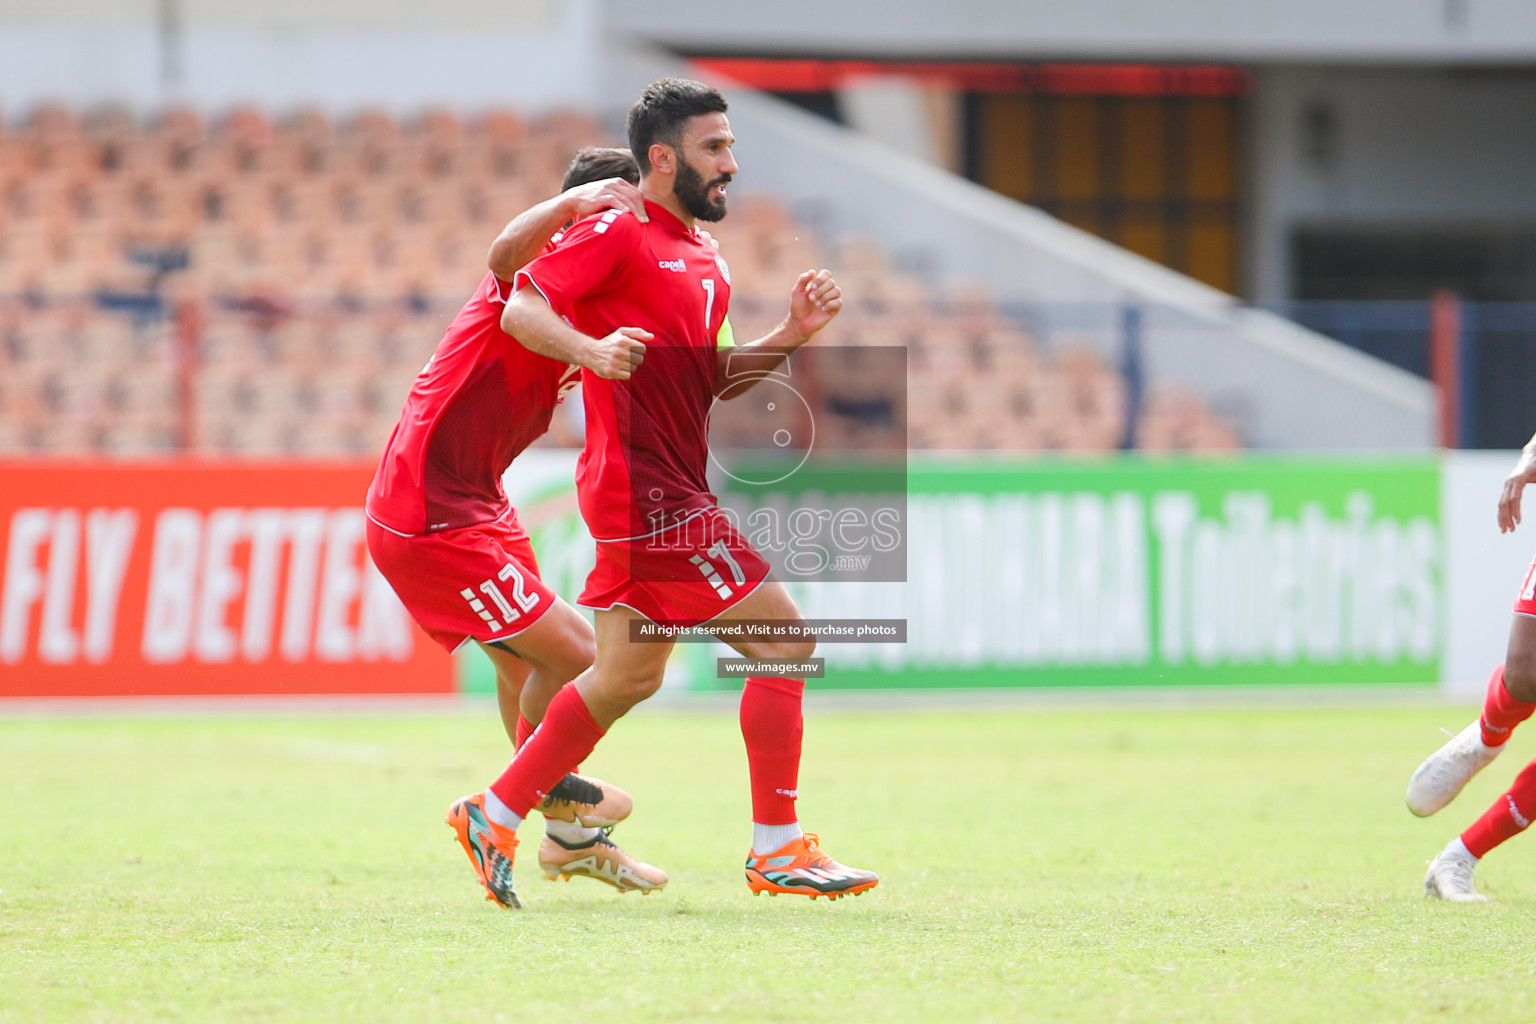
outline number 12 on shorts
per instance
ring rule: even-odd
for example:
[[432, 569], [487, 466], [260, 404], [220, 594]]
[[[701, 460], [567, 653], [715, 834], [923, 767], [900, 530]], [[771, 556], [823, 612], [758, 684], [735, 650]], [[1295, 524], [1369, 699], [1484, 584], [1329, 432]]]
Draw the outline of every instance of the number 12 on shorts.
[[[538, 605], [540, 595], [528, 592], [525, 579], [520, 570], [510, 561], [498, 573], [496, 578], [482, 581], [477, 590], [490, 600], [502, 617], [505, 626], [510, 627], [515, 620]], [[501, 629], [504, 625], [490, 611], [472, 588], [464, 588], [460, 593], [492, 629]], [[511, 580], [512, 595], [510, 602], [498, 583]]]

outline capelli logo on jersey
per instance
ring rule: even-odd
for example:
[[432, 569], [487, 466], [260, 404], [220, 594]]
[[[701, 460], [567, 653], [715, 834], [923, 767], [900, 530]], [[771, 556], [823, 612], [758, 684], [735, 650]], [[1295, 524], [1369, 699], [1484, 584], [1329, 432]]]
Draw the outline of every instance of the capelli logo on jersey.
[[680, 258], [673, 260], [662, 260], [658, 261], [658, 268], [680, 273], [686, 273], [686, 261]]

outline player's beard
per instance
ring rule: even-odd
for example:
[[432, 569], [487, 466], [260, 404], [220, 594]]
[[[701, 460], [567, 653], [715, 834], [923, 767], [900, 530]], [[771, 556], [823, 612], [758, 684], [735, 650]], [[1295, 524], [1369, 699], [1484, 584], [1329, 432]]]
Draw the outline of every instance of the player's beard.
[[687, 160], [679, 160], [674, 182], [674, 194], [687, 212], [696, 219], [708, 222], [719, 222], [727, 213], [726, 202], [723, 196], [716, 200], [711, 200], [711, 190], [717, 185], [729, 183], [731, 175], [723, 175], [707, 183], [693, 166]]

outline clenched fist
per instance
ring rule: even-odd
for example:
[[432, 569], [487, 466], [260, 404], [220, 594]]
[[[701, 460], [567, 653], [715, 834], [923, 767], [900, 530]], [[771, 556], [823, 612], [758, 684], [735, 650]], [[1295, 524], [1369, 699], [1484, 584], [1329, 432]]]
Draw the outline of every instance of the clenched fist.
[[580, 364], [605, 379], [628, 380], [644, 359], [646, 343], [654, 338], [653, 334], [637, 327], [622, 327], [600, 339], [594, 339], [585, 358]]

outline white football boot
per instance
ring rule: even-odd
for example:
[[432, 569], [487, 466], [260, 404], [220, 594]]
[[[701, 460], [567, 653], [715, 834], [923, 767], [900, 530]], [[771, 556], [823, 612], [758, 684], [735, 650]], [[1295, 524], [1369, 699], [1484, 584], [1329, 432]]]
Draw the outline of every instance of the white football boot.
[[1430, 863], [1424, 881], [1424, 896], [1443, 899], [1451, 902], [1468, 903], [1488, 902], [1488, 897], [1476, 891], [1473, 885], [1473, 872], [1478, 862], [1477, 858], [1447, 849], [1438, 854]]
[[1475, 774], [1494, 760], [1504, 748], [1503, 744], [1491, 747], [1482, 743], [1480, 721], [1474, 721], [1423, 762], [1413, 774], [1407, 787], [1406, 802], [1411, 813], [1422, 817], [1434, 814], [1452, 801]]
[[638, 861], [620, 848], [603, 832], [590, 840], [572, 845], [552, 835], [546, 835], [540, 845], [537, 856], [541, 869], [552, 882], [582, 876], [589, 877], [610, 885], [620, 892], [639, 891], [645, 894], [662, 889], [669, 880], [666, 871], [647, 863]]

